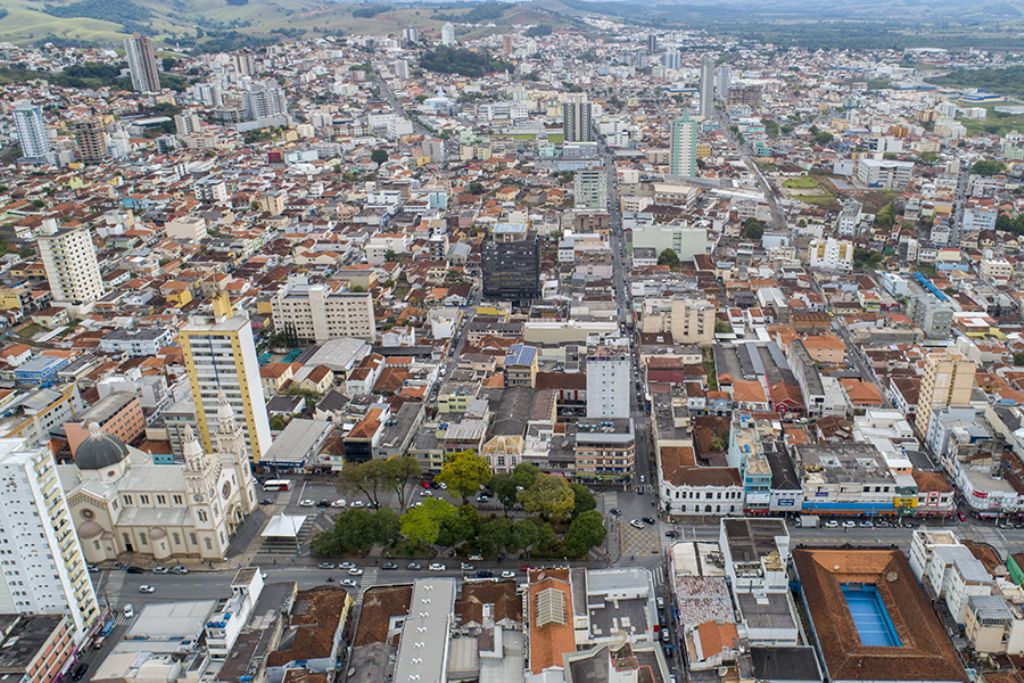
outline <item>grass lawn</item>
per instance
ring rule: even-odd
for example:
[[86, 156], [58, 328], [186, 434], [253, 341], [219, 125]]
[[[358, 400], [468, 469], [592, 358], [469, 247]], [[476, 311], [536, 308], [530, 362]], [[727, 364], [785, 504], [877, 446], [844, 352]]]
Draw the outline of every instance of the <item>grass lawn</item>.
[[815, 189], [821, 187], [820, 183], [816, 178], [806, 175], [787, 179], [783, 181], [783, 187], [789, 189]]
[[1016, 115], [1006, 114], [990, 111], [986, 119], [958, 118], [959, 122], [964, 125], [968, 136], [978, 136], [988, 134], [1002, 135], [1014, 131], [1024, 131], [1024, 115]]

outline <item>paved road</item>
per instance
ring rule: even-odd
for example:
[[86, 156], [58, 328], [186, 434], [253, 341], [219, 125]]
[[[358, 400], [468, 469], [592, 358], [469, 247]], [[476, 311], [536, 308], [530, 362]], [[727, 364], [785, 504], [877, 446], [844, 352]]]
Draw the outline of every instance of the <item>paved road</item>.
[[758, 166], [754, 163], [753, 159], [749, 153], [747, 144], [738, 140], [730, 128], [730, 122], [721, 109], [716, 109], [716, 117], [727, 139], [739, 152], [742, 159], [753, 172], [770, 208], [772, 227], [777, 230], [787, 230], [787, 224], [783, 213], [778, 203], [776, 194]]
[[391, 87], [384, 79], [380, 77], [379, 72], [374, 71], [374, 82], [378, 86], [378, 90], [382, 97], [388, 102], [395, 114], [397, 114], [409, 119], [412, 123], [414, 132], [428, 136], [433, 134], [433, 131], [419, 121], [417, 117], [409, 115], [404, 106], [397, 97]]

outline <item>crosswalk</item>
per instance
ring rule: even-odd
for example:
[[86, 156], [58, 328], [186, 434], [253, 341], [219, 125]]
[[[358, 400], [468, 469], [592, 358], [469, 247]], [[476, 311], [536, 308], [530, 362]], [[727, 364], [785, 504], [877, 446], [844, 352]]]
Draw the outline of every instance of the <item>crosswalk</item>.
[[656, 588], [661, 586], [665, 584], [665, 570], [664, 566], [659, 565], [652, 570], [653, 580]]

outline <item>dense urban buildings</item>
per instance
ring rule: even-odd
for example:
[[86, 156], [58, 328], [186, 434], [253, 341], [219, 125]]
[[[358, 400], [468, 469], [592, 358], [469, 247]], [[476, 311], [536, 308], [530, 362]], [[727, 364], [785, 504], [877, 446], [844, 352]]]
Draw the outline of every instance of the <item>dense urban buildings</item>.
[[1024, 241], [1024, 104], [1019, 100], [1020, 18], [986, 5], [986, 23], [965, 27], [963, 8], [936, 2], [877, 12], [888, 24], [874, 39], [839, 13], [811, 5], [784, 22], [742, 2], [727, 31], [714, 30], [715, 7], [698, 30], [678, 7], [492, 3], [430, 8], [289, 0], [289, 4], [190, 3], [194, 17], [150, 1], [96, 18], [96, 3], [18, 4], [0, 25], [0, 416], [0, 675], [25, 680], [604, 683], [1019, 680], [1024, 644]]

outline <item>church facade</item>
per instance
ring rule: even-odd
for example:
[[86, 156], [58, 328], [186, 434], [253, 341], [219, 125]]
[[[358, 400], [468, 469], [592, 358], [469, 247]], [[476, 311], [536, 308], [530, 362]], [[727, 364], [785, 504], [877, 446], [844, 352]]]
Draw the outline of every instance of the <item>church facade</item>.
[[236, 422], [230, 405], [222, 400], [218, 410], [218, 431], [213, 437], [217, 453], [205, 453], [190, 427], [185, 428], [183, 449], [184, 463], [154, 465], [149, 454], [127, 446], [116, 437], [104, 433], [94, 424], [90, 426], [90, 434], [76, 451], [76, 463], [59, 466], [59, 473], [86, 560], [93, 563], [113, 560], [126, 553], [148, 555], [159, 561], [189, 558], [220, 561], [226, 557], [229, 543], [237, 528], [257, 506], [255, 486], [242, 427]]

